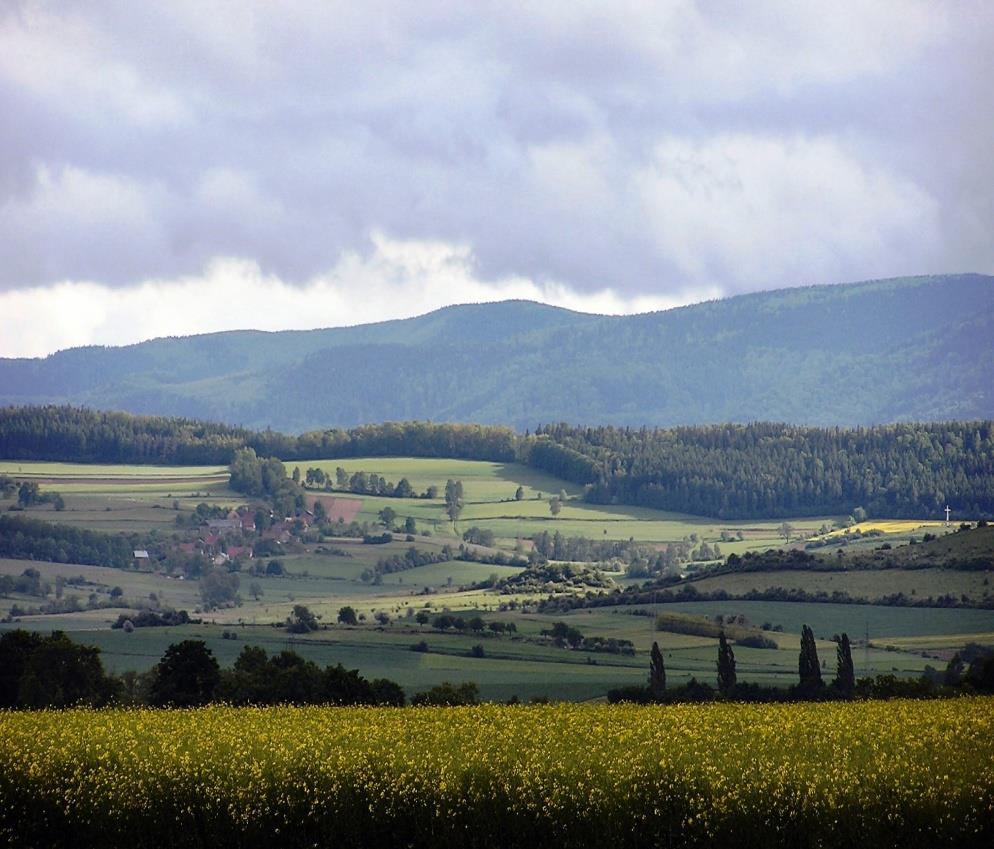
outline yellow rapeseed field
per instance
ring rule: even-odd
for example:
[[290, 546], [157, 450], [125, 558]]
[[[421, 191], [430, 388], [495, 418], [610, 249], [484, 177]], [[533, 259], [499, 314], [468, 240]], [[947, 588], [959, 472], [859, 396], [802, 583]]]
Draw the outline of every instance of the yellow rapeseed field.
[[955, 700], [776, 705], [707, 704], [679, 706], [485, 706], [466, 708], [208, 708], [184, 711], [124, 710], [0, 713], [0, 841], [12, 846], [121, 847], [538, 847], [711, 846], [914, 847], [994, 845], [994, 698], [964, 698]]
[[944, 529], [948, 529], [943, 521], [901, 520], [867, 520], [847, 528], [837, 529], [825, 535], [830, 538], [858, 532], [865, 534], [876, 531], [886, 534], [899, 534], [914, 533], [920, 531], [938, 531]]

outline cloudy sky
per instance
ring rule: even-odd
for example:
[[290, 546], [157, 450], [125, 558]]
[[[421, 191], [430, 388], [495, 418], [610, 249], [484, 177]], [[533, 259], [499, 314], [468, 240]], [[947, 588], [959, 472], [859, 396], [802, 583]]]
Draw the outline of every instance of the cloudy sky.
[[761, 289], [935, 272], [994, 271], [994, 50], [994, 3], [842, 2], [783, 3], [665, 2], [414, 3], [173, 0], [166, 3], [0, 1], [0, 356], [35, 356], [82, 343], [122, 344], [156, 336], [225, 329], [333, 326], [422, 313], [445, 304], [522, 297], [599, 313], [641, 311]]

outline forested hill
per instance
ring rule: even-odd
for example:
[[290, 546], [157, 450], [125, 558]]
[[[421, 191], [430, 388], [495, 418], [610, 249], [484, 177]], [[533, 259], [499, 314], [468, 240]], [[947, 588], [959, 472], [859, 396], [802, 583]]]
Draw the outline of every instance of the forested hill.
[[726, 518], [781, 517], [845, 513], [861, 506], [873, 517], [940, 518], [947, 503], [959, 516], [982, 517], [994, 514], [994, 425], [990, 421], [890, 425], [859, 429], [813, 428], [764, 423], [668, 429], [576, 428], [563, 425], [542, 428], [532, 439], [528, 456], [530, 465], [587, 486], [585, 499], [597, 503], [625, 503]]
[[585, 486], [584, 499], [598, 503], [626, 503], [732, 519], [847, 514], [862, 506], [870, 516], [940, 518], [947, 503], [960, 519], [994, 516], [994, 421], [886, 425], [855, 429], [802, 427], [773, 423], [685, 427], [672, 429], [580, 428], [562, 425], [544, 427], [526, 436], [505, 427], [417, 422], [370, 425], [348, 430], [332, 429], [292, 436], [270, 431], [258, 432], [184, 419], [151, 418], [62, 407], [0, 408], [0, 459], [128, 463], [229, 464], [240, 449], [251, 448], [260, 456], [302, 463], [309, 460], [373, 456], [451, 457], [499, 462], [521, 462]]
[[747, 295], [658, 313], [616, 317], [591, 316], [523, 301], [446, 308], [418, 318], [349, 328], [273, 333], [242, 331], [157, 340], [120, 348], [78, 348], [40, 359], [0, 359], [0, 404], [70, 403], [140, 413], [190, 417], [293, 432], [373, 421], [420, 419], [508, 424], [521, 430], [552, 421], [641, 426], [771, 420], [818, 425], [855, 425], [910, 420], [980, 419], [994, 417], [994, 276], [954, 275], [811, 287]]

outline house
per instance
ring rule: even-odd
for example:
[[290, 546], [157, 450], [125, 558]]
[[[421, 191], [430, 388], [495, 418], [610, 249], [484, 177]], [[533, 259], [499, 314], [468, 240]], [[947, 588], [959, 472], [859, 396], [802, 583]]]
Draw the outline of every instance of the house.
[[227, 554], [230, 559], [233, 559], [242, 556], [252, 559], [253, 554], [251, 546], [233, 546], [229, 545], [227, 549]]
[[269, 540], [274, 540], [281, 543], [288, 542], [291, 538], [291, 534], [289, 530], [281, 525], [274, 525], [263, 533], [263, 538]]
[[226, 535], [232, 533], [236, 533], [242, 531], [242, 523], [241, 518], [237, 518], [214, 519], [210, 519], [205, 523], [207, 528], [211, 531]]
[[219, 534], [215, 533], [209, 533], [200, 538], [198, 542], [201, 549], [204, 554], [211, 555], [220, 550], [220, 546], [221, 538]]
[[140, 569], [148, 567], [150, 562], [149, 554], [147, 550], [133, 550], [134, 563], [135, 567]]

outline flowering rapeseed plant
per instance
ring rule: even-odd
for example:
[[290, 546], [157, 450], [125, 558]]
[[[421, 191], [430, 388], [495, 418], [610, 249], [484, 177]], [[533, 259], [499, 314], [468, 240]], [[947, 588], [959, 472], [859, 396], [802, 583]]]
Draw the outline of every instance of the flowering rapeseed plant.
[[954, 700], [771, 705], [716, 704], [648, 707], [555, 705], [448, 708], [207, 708], [192, 710], [80, 710], [0, 714], [0, 841], [13, 845], [129, 847], [238, 846], [510, 846], [985, 846], [994, 845], [994, 699], [968, 698]]

